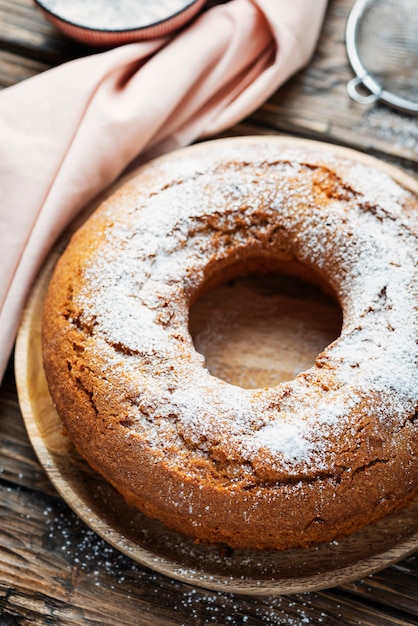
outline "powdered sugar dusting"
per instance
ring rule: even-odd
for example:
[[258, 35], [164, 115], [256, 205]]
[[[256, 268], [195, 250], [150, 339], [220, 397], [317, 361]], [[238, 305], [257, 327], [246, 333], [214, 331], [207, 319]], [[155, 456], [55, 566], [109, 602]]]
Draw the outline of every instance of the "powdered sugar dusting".
[[[76, 299], [85, 323], [94, 319], [94, 335], [101, 343], [105, 374], [124, 401], [127, 387], [139, 410], [130, 429], [147, 432], [150, 446], [163, 447], [176, 438], [198, 457], [256, 466], [261, 457], [271, 471], [309, 477], [334, 465], [336, 457], [358, 450], [360, 433], [366, 424], [380, 442], [385, 439], [389, 423], [400, 430], [417, 403], [417, 238], [404, 218], [403, 205], [412, 196], [385, 174], [365, 166], [290, 150], [278, 155], [271, 145], [212, 151], [198, 159], [190, 157], [161, 161], [154, 167], [164, 185], [138, 179], [124, 192], [123, 201], [109, 201], [100, 212], [109, 222], [102, 243], [84, 269], [84, 288]], [[321, 354], [313, 368], [273, 389], [243, 390], [212, 377], [204, 368], [203, 357], [195, 351], [187, 328], [189, 301], [206, 277], [209, 267], [223, 266], [231, 256], [238, 261], [250, 255], [268, 254], [284, 260], [293, 257], [300, 263], [317, 269], [337, 293], [345, 315], [341, 337]]]
[[299, 461], [310, 457], [313, 446], [313, 444], [309, 437], [306, 437], [304, 430], [303, 425], [300, 421], [292, 420], [291, 421], [283, 420], [269, 423], [262, 429], [258, 432], [258, 442], [261, 447], [267, 447], [273, 452], [278, 452], [286, 456], [287, 459], [294, 459]]
[[150, 0], [43, 0], [42, 5], [61, 18], [72, 23], [89, 28], [107, 30], [122, 30], [146, 27], [167, 19], [184, 9], [191, 4], [190, 0], [158, 0], [158, 2]]

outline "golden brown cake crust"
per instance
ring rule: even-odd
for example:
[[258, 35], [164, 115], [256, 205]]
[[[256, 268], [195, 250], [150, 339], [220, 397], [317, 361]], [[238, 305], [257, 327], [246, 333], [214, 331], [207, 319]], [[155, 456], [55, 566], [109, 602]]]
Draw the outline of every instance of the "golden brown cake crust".
[[[74, 236], [55, 270], [46, 299], [43, 322], [43, 356], [49, 390], [65, 427], [82, 456], [134, 505], [171, 527], [201, 541], [222, 542], [237, 548], [280, 549], [330, 540], [352, 532], [409, 502], [418, 489], [417, 414], [417, 203], [415, 197], [381, 171], [322, 150], [299, 148], [259, 140], [211, 142], [149, 164], [139, 175], [109, 198]], [[189, 307], [203, 287], [218, 279], [250, 269], [271, 269], [317, 279], [329, 288], [341, 304], [344, 320], [341, 336], [321, 353], [312, 367], [291, 381], [268, 389], [241, 389], [211, 376], [193, 345], [188, 328]]]

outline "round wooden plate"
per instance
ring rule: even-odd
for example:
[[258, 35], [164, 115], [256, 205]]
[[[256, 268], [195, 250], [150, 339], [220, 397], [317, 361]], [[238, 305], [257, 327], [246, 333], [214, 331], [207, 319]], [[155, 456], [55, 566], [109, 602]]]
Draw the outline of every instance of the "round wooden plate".
[[[346, 538], [309, 549], [258, 552], [245, 550], [228, 550], [215, 546], [200, 545], [170, 530], [158, 522], [149, 519], [128, 505], [79, 455], [66, 435], [50, 398], [43, 370], [40, 339], [42, 307], [51, 274], [65, 242], [64, 240], [57, 251], [51, 255], [32, 289], [22, 320], [16, 344], [16, 379], [20, 405], [30, 439], [40, 461], [59, 493], [80, 518], [110, 544], [143, 565], [186, 583], [214, 590], [257, 595], [283, 594], [317, 590], [348, 582], [371, 574], [400, 560], [418, 549], [418, 498], [408, 507]], [[325, 347], [328, 334], [338, 332], [337, 316], [323, 328], [319, 328], [315, 319], [323, 321], [325, 311], [333, 317], [332, 306], [325, 300], [319, 302], [316, 294], [306, 300], [301, 308], [310, 307], [317, 315], [302, 316], [300, 323], [311, 332], [313, 324], [318, 332], [317, 339]], [[295, 319], [295, 304], [299, 306], [301, 293], [277, 294], [279, 305], [289, 306], [289, 317]], [[382, 164], [383, 169], [387, 170], [404, 185], [417, 192], [417, 183], [395, 168]], [[380, 162], [349, 150], [325, 146], [329, 150], [379, 166]], [[268, 140], [294, 145], [309, 145], [321, 150], [321, 144], [275, 137]], [[259, 380], [271, 375], [270, 369], [257, 358]], [[246, 332], [244, 327], [236, 345], [241, 351]], [[255, 289], [259, 287], [247, 283], [237, 289]], [[265, 137], [250, 137], [251, 141], [266, 141]], [[268, 330], [266, 344], [270, 346], [272, 336]], [[224, 371], [230, 364], [213, 366]], [[309, 350], [317, 349], [314, 345], [309, 347], [306, 359], [311, 359]], [[272, 323], [271, 333], [279, 332]], [[197, 326], [202, 313], [196, 313]], [[221, 141], [246, 141], [242, 138]], [[269, 327], [270, 321], [264, 318], [265, 327]], [[256, 340], [259, 349], [261, 334]], [[236, 319], [231, 323], [236, 329]], [[282, 378], [289, 374], [280, 372]], [[304, 368], [304, 363], [295, 364]]]

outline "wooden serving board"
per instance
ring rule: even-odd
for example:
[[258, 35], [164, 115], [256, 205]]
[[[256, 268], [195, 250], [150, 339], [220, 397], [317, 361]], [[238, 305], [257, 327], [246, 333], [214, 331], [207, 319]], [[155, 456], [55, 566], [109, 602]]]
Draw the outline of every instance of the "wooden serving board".
[[[31, 442], [50, 479], [63, 498], [86, 523], [110, 544], [143, 565], [181, 581], [210, 589], [257, 595], [280, 594], [321, 589], [364, 577], [409, 555], [418, 548], [418, 497], [409, 507], [338, 542], [325, 543], [312, 549], [261, 552], [244, 550], [226, 551], [218, 547], [199, 545], [135, 511], [99, 476], [81, 458], [64, 432], [49, 395], [43, 371], [40, 338], [42, 308], [51, 273], [60, 253], [58, 249], [49, 259], [32, 290], [22, 321], [16, 347], [16, 376], [20, 405]], [[220, 285], [200, 298], [190, 312], [190, 330], [197, 349], [205, 354], [208, 368], [212, 374], [243, 387], [271, 386], [294, 377], [297, 372], [309, 367], [319, 352], [340, 334], [341, 312], [337, 304], [313, 287], [287, 277], [272, 275], [259, 276], [253, 275]], [[407, 184], [403, 173], [400, 181]]]

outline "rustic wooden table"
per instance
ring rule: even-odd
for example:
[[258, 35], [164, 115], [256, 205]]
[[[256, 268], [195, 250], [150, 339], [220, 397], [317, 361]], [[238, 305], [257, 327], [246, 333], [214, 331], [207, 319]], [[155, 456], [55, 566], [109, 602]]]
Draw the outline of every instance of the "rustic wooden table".
[[[238, 625], [278, 624], [297, 626], [304, 624], [404, 626], [418, 623], [418, 553], [370, 577], [323, 591], [272, 597], [242, 596], [192, 587], [144, 568], [108, 545], [82, 522], [56, 493], [38, 462], [28, 438], [19, 408], [11, 359], [0, 393], [0, 625], [46, 624], [155, 625], [231, 624]], [[330, 0], [317, 52], [309, 67], [297, 75], [247, 120], [230, 131], [230, 135], [255, 134], [287, 134], [345, 145], [373, 154], [402, 168], [413, 175], [418, 173], [418, 120], [379, 105], [369, 108], [350, 102], [345, 85], [352, 75], [345, 52], [344, 35], [346, 20], [353, 0]], [[0, 0], [0, 86], [4, 88], [67, 60], [90, 53], [88, 49], [67, 40], [45, 21], [30, 0]]]

